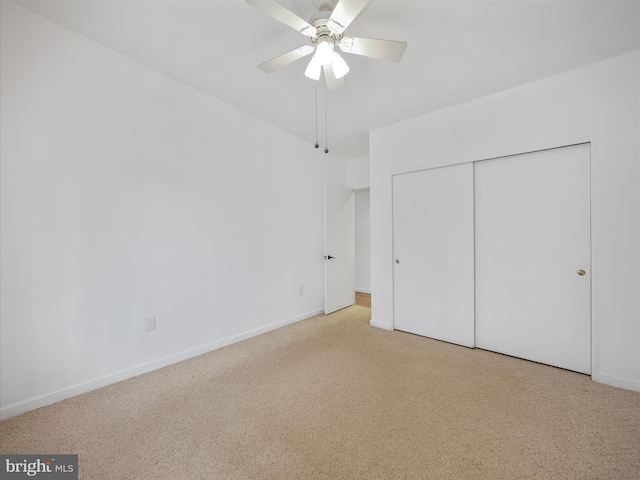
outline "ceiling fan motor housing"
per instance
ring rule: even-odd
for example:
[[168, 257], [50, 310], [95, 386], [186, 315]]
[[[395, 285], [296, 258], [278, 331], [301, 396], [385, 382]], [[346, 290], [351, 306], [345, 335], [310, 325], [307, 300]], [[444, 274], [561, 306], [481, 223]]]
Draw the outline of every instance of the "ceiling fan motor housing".
[[318, 19], [311, 23], [316, 29], [317, 33], [315, 37], [309, 37], [312, 42], [318, 44], [324, 42], [328, 42], [333, 44], [337, 46], [342, 38], [342, 34], [334, 33], [331, 31], [327, 25], [327, 19]]

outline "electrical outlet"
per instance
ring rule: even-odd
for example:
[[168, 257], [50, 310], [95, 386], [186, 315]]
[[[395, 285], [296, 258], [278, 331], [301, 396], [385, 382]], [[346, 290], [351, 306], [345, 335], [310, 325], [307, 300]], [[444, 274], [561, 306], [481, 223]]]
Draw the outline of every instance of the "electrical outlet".
[[156, 319], [155, 315], [150, 317], [146, 317], [144, 320], [144, 332], [148, 332], [152, 331], [156, 329]]
[[304, 290], [303, 285], [299, 285], [298, 290], [298, 296], [302, 296], [304, 294]]

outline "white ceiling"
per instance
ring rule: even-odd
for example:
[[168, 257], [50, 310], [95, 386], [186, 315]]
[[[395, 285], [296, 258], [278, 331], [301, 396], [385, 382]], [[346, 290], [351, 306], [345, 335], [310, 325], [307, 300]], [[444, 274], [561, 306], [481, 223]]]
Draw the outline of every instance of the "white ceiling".
[[[342, 157], [349, 158], [367, 154], [369, 132], [380, 127], [559, 73], [640, 48], [640, 10], [638, 1], [399, 1], [373, 0], [347, 30], [348, 35], [407, 41], [408, 47], [400, 64], [343, 54], [352, 70], [345, 78], [346, 89], [328, 95], [329, 148]], [[304, 59], [268, 75], [255, 67], [260, 63], [309, 42], [305, 37], [239, 0], [214, 1], [28, 0], [17, 3], [68, 28], [283, 129], [313, 144], [315, 139], [315, 83], [302, 75], [309, 59]], [[283, 4], [308, 20], [314, 12], [313, 0], [282, 0]], [[324, 147], [323, 118], [320, 127], [320, 144]]]

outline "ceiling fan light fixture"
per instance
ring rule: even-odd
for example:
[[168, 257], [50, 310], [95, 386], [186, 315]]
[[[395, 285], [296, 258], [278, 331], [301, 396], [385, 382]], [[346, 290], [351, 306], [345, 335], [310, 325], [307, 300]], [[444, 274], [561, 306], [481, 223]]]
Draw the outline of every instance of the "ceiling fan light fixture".
[[335, 53], [332, 62], [333, 71], [336, 78], [339, 79], [345, 76], [350, 70], [348, 65], [344, 59], [337, 53]]
[[335, 53], [333, 49], [333, 44], [328, 41], [323, 41], [318, 43], [316, 48], [316, 52], [313, 58], [322, 66], [329, 64], [333, 59]]
[[320, 77], [322, 66], [316, 59], [314, 56], [308, 65], [304, 73], [306, 77], [316, 81], [318, 81]]

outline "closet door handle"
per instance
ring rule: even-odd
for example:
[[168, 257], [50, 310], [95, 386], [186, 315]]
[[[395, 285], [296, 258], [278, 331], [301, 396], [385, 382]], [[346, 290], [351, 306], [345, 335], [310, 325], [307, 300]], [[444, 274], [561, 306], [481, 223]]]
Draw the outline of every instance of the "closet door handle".
[[577, 271], [578, 275], [583, 276], [586, 274], [586, 271], [582, 269], [581, 269]]

